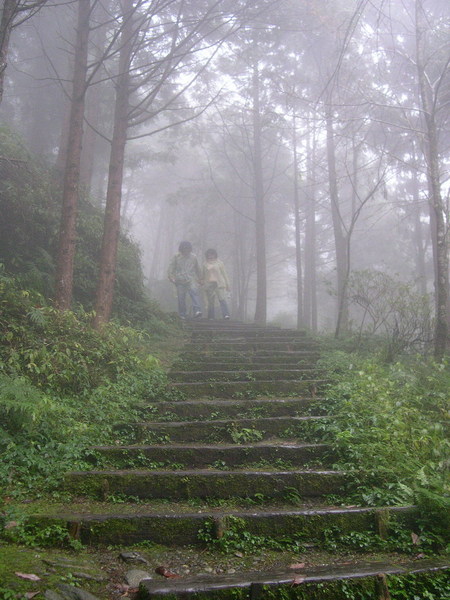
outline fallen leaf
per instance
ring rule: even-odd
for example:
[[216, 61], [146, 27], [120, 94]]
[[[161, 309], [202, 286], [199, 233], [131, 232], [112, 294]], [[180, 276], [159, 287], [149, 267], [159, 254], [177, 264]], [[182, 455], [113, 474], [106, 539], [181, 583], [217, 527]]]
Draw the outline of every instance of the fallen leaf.
[[292, 569], [303, 569], [305, 567], [305, 563], [294, 563], [296, 564], [291, 564], [290, 567]]
[[23, 579], [29, 580], [32, 581], [40, 581], [41, 579], [40, 577], [34, 574], [28, 574], [17, 572], [15, 572], [15, 575]]
[[244, 554], [243, 556], [243, 553], [238, 551], [239, 552], [236, 552], [234, 553], [236, 557], [243, 558]]
[[294, 586], [302, 584], [305, 580], [305, 577], [301, 576], [296, 576], [293, 580], [291, 585]]
[[14, 521], [10, 521], [5, 524], [4, 529], [7, 530], [14, 528], [18, 526], [18, 522]]
[[40, 593], [39, 591], [34, 591], [36, 592], [27, 592], [25, 593], [25, 597], [29, 600], [30, 600], [36, 596], [36, 595]]
[[180, 575], [170, 572], [169, 570], [162, 566], [160, 566], [155, 569], [155, 571], [156, 573], [161, 575], [167, 578], [176, 578], [180, 577]]
[[419, 560], [424, 558], [427, 556], [423, 553], [420, 553], [418, 554], [413, 557], [415, 561], [416, 560]]
[[420, 537], [416, 534], [413, 531], [411, 534], [412, 543], [415, 545], [419, 545], [420, 543]]

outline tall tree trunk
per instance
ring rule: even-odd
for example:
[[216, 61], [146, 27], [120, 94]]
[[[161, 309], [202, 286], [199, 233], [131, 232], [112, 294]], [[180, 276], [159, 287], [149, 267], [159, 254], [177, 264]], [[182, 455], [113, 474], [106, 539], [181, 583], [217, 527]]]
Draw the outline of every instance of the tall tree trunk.
[[149, 281], [152, 282], [161, 278], [160, 276], [161, 270], [162, 248], [163, 236], [166, 236], [168, 230], [166, 221], [167, 209], [167, 203], [163, 200], [161, 203], [158, 218], [158, 224], [156, 228], [156, 235], [149, 272]]
[[337, 320], [335, 332], [336, 337], [348, 330], [348, 309], [347, 286], [346, 282], [348, 267], [347, 245], [344, 233], [339, 206], [339, 197], [337, 181], [335, 151], [335, 145], [332, 112], [332, 106], [327, 108], [326, 120], [327, 142], [327, 153], [329, 184], [333, 229], [335, 242], [337, 281]]
[[[89, 126], [85, 130], [83, 142], [83, 151], [81, 163], [80, 178], [82, 185], [88, 194], [91, 190], [96, 154], [96, 149], [98, 138], [99, 137], [93, 127]], [[98, 69], [94, 77], [86, 98], [86, 119], [88, 124], [95, 125], [98, 123], [100, 115], [101, 99], [101, 87], [99, 83], [101, 71]], [[101, 62], [104, 53], [107, 36], [107, 27], [103, 26], [95, 29], [93, 42], [95, 45], [95, 61]], [[102, 12], [99, 21], [102, 17], [106, 23], [107, 20], [106, 11], [101, 5], [97, 4], [95, 9]]]
[[90, 9], [90, 0], [78, 0], [78, 14], [73, 81], [68, 140], [64, 173], [62, 208], [57, 260], [55, 295], [55, 306], [62, 311], [70, 309], [72, 298], [74, 261], [76, 246], [76, 225], [78, 204], [80, 169], [86, 84]]
[[[59, 137], [59, 142], [58, 151], [55, 162], [55, 170], [59, 181], [63, 181], [64, 172], [67, 159], [68, 143], [71, 118], [71, 101], [64, 93], [62, 99], [63, 104], [61, 129]], [[67, 63], [68, 74], [73, 71], [73, 58], [69, 56]], [[70, 74], [66, 77], [69, 78]]]
[[297, 329], [300, 329], [304, 325], [303, 302], [303, 284], [301, 240], [301, 227], [300, 212], [299, 189], [299, 176], [298, 159], [297, 144], [296, 117], [294, 113], [293, 122], [293, 143], [294, 165], [294, 205], [295, 239], [296, 270], [297, 276], [296, 286], [297, 290]]
[[[80, 180], [83, 187], [90, 194], [95, 162], [97, 134], [91, 127], [87, 127], [84, 136], [83, 142], [84, 152], [83, 150], [80, 171]], [[100, 91], [97, 85], [89, 90], [86, 114], [87, 123], [97, 123], [99, 117]]]
[[265, 217], [262, 154], [260, 99], [260, 88], [258, 62], [256, 58], [253, 68], [252, 81], [253, 117], [252, 123], [253, 131], [253, 170], [254, 180], [256, 247], [256, 293], [255, 322], [264, 325], [266, 324], [267, 316], [267, 280], [266, 257]]
[[133, 0], [123, 0], [123, 11], [124, 21], [121, 36], [122, 41], [119, 62], [119, 73], [117, 78], [113, 132], [111, 147], [103, 234], [99, 270], [99, 277], [96, 291], [94, 327], [98, 328], [110, 318], [112, 309], [117, 257], [117, 252], [120, 229], [120, 216], [125, 149], [127, 139], [130, 84], [130, 66], [133, 47]]
[[0, 105], [3, 98], [5, 73], [7, 66], [7, 61], [10, 37], [11, 32], [13, 25], [14, 18], [17, 12], [18, 0], [3, 0], [3, 7], [1, 11], [0, 28]]
[[426, 296], [427, 290], [427, 282], [425, 260], [426, 245], [423, 234], [423, 228], [421, 220], [421, 216], [419, 192], [418, 179], [413, 175], [413, 240], [416, 251], [416, 268], [418, 275], [418, 281], [420, 293]]
[[315, 172], [316, 146], [315, 131], [313, 128], [308, 137], [307, 166], [307, 192], [305, 196], [305, 243], [304, 260], [305, 264], [304, 287], [304, 315], [305, 323], [313, 332], [317, 332], [317, 295], [316, 272], [316, 234], [315, 211], [315, 195], [314, 191], [315, 179]]
[[422, 0], [416, 0], [416, 58], [420, 95], [425, 127], [425, 155], [427, 166], [428, 199], [433, 229], [432, 233], [435, 273], [435, 299], [436, 311], [434, 345], [434, 354], [437, 359], [442, 359], [446, 352], [448, 333], [449, 275], [448, 240], [445, 215], [445, 209], [441, 192], [439, 165], [438, 135], [435, 117], [435, 104], [432, 90], [429, 85], [425, 70], [424, 33], [426, 29], [424, 21], [425, 16]]

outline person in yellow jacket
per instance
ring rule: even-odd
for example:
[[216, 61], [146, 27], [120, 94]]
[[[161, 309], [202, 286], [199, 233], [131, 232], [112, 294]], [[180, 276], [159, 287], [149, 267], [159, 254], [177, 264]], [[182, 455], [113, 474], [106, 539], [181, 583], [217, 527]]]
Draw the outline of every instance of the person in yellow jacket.
[[218, 252], [214, 249], [210, 248], [205, 253], [205, 260], [203, 267], [202, 279], [204, 284], [204, 288], [207, 300], [207, 315], [208, 319], [214, 319], [215, 300], [218, 300], [222, 313], [224, 319], [230, 319], [229, 309], [226, 300], [226, 294], [230, 289], [229, 280], [223, 262], [218, 257]]

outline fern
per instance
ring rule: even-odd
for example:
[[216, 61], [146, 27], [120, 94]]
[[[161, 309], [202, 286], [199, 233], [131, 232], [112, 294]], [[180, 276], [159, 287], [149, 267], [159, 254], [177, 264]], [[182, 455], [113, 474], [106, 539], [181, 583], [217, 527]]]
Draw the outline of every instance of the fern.
[[45, 410], [49, 408], [51, 401], [43, 394], [33, 386], [23, 377], [14, 378], [4, 375], [0, 375], [0, 419], [5, 432], [13, 434], [22, 431], [27, 431], [33, 428], [34, 424], [39, 420]]
[[28, 318], [33, 325], [43, 328], [46, 324], [46, 320], [45, 315], [42, 309], [42, 308], [35, 307], [31, 307], [27, 315]]

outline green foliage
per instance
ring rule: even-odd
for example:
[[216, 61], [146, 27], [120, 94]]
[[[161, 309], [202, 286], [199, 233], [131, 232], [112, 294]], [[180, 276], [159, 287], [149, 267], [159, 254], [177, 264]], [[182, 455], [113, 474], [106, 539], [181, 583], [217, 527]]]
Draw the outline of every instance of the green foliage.
[[276, 539], [266, 536], [254, 534], [246, 530], [246, 525], [245, 520], [239, 517], [231, 516], [227, 516], [224, 522], [224, 529], [220, 536], [217, 536], [216, 529], [216, 525], [213, 520], [208, 520], [200, 529], [198, 533], [198, 538], [202, 541], [213, 546], [223, 553], [240, 553], [245, 554], [258, 552], [264, 549], [281, 550], [288, 548], [293, 551], [299, 552], [302, 547], [300, 536], [287, 537], [285, 538], [277, 537]]
[[232, 427], [229, 431], [230, 436], [233, 442], [237, 444], [250, 443], [260, 441], [263, 437], [263, 433], [255, 428], [242, 428]]
[[[353, 474], [357, 490], [356, 501], [374, 505], [418, 502], [429, 511], [432, 505], [438, 515], [448, 513], [449, 489], [447, 475], [450, 443], [448, 437], [450, 409], [448, 391], [450, 387], [450, 371], [446, 363], [437, 364], [420, 358], [408, 364], [396, 364], [387, 366], [374, 360], [361, 359], [354, 355], [347, 355], [347, 363], [343, 353], [334, 353], [321, 361], [321, 366], [326, 368], [329, 363], [332, 382], [327, 392], [329, 409], [334, 416], [318, 426], [326, 431], [339, 467]], [[448, 528], [448, 515], [444, 520], [444, 528]]]
[[405, 576], [399, 576], [391, 575], [388, 579], [389, 588], [392, 600], [444, 600], [450, 597], [450, 585], [448, 573], [433, 573], [432, 577], [422, 574], [412, 574]]
[[[37, 292], [47, 299], [53, 295], [55, 269], [61, 206], [60, 205], [61, 191], [56, 177], [51, 173], [50, 169], [27, 151], [20, 139], [5, 127], [0, 127], [0, 157], [7, 157], [0, 162], [0, 259], [8, 272], [14, 274], [20, 287]], [[157, 304], [149, 299], [144, 287], [139, 248], [126, 235], [121, 234], [119, 240], [113, 315], [123, 323], [132, 323], [157, 332], [171, 327], [170, 323]], [[103, 213], [91, 204], [89, 198], [80, 197], [77, 230], [78, 239], [74, 269], [74, 303], [79, 303], [88, 311], [92, 310], [98, 271], [98, 264], [103, 228]]]
[[0, 600], [17, 600], [17, 592], [14, 591], [9, 588], [7, 588], [0, 586]]
[[324, 530], [321, 535], [321, 538], [317, 540], [325, 550], [332, 552], [338, 552], [348, 550], [359, 553], [370, 552], [400, 552], [413, 555], [417, 555], [418, 553], [430, 555], [434, 554], [437, 549], [442, 547], [443, 541], [441, 537], [421, 527], [415, 532], [411, 532], [410, 528], [405, 527], [395, 522], [390, 525], [388, 538], [384, 539], [373, 532], [368, 531], [364, 532], [356, 531], [351, 531], [345, 534], [339, 527], [332, 527]]
[[[2, 534], [2, 538], [8, 541], [30, 547], [66, 547], [75, 550], [79, 550], [83, 547], [80, 542], [71, 538], [65, 525], [55, 523], [51, 523], [45, 526], [40, 523], [30, 521], [25, 515], [15, 509], [8, 510], [1, 516]], [[8, 527], [4, 526], [9, 524], [13, 526]]]
[[423, 350], [430, 346], [433, 335], [431, 312], [432, 301], [429, 296], [417, 293], [415, 284], [402, 281], [399, 277], [394, 277], [380, 271], [370, 270], [354, 271], [350, 276], [348, 288], [349, 299], [354, 308], [354, 325], [358, 330], [358, 335], [361, 339], [365, 336], [383, 335], [385, 343], [385, 358], [390, 362], [407, 349]]
[[13, 488], [11, 493], [18, 495], [31, 492], [36, 496], [56, 490], [64, 473], [72, 469], [90, 469], [98, 459], [89, 447], [97, 443], [113, 443], [118, 435], [113, 430], [113, 423], [127, 423], [142, 420], [147, 401], [173, 398], [174, 392], [168, 389], [166, 375], [159, 366], [159, 362], [150, 352], [154, 340], [149, 333], [111, 323], [98, 332], [90, 327], [90, 315], [81, 310], [77, 314], [68, 311], [61, 313], [46, 305], [42, 296], [36, 292], [21, 289], [16, 280], [0, 272], [0, 424], [0, 448], [2, 455], [0, 466], [0, 486]]
[[45, 305], [44, 299], [38, 294], [22, 290], [12, 278], [0, 274], [0, 306], [2, 310], [0, 320], [0, 334], [6, 343], [0, 346], [1, 372], [17, 377], [25, 376], [36, 386], [44, 390], [49, 389], [59, 393], [90, 393], [95, 387], [116, 381], [119, 377], [140, 369], [156, 366], [155, 358], [146, 353], [150, 340], [149, 334], [112, 323], [108, 324], [100, 334], [90, 326], [91, 315], [81, 311], [77, 314], [68, 311], [60, 312]]
[[24, 431], [31, 432], [36, 423], [40, 421], [44, 412], [52, 409], [52, 400], [34, 387], [25, 377], [14, 378], [0, 374], [0, 424], [1, 422], [0, 444], [8, 439], [9, 435]]

